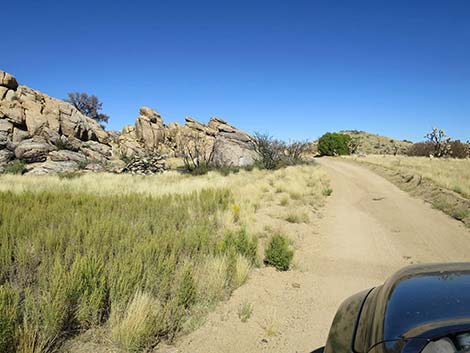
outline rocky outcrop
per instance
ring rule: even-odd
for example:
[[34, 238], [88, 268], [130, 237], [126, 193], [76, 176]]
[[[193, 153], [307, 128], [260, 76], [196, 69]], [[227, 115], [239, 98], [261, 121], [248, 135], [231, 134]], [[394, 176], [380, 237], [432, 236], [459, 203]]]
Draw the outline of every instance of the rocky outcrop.
[[189, 150], [197, 147], [204, 152], [204, 157], [208, 162], [218, 166], [244, 166], [253, 164], [257, 157], [253, 138], [246, 133], [230, 125], [220, 118], [211, 118], [207, 125], [199, 122], [190, 117], [186, 117], [184, 126], [174, 122], [166, 126], [158, 112], [146, 107], [142, 107], [134, 127], [130, 126], [124, 128], [119, 138], [120, 151], [123, 156], [132, 157], [139, 155], [144, 151], [176, 157], [180, 157]]
[[[204, 156], [211, 164], [223, 166], [242, 166], [252, 164], [256, 158], [253, 140], [251, 136], [218, 118], [212, 118], [207, 125], [187, 117], [184, 126], [174, 122], [166, 125], [158, 112], [148, 107], [142, 107], [133, 127], [128, 125], [119, 133], [106, 131], [97, 122], [81, 113], [78, 109], [63, 101], [49, 96], [26, 86], [18, 85], [16, 78], [6, 72], [0, 71], [0, 171], [15, 158], [27, 163], [25, 169], [27, 173], [71, 172], [81, 169], [96, 171], [107, 170], [115, 172], [139, 170], [139, 174], [143, 174], [146, 165], [151, 173], [162, 170], [160, 158], [147, 163], [149, 155], [179, 157], [192, 148], [203, 146]], [[116, 160], [122, 159], [135, 159], [137, 167], [129, 166], [125, 167]]]
[[35, 173], [66, 172], [79, 170], [79, 162], [89, 159], [102, 162], [112, 158], [112, 148], [108, 134], [96, 121], [87, 117], [71, 105], [25, 86], [18, 85], [14, 76], [0, 70], [0, 167], [14, 159], [18, 159], [28, 164], [25, 171]]

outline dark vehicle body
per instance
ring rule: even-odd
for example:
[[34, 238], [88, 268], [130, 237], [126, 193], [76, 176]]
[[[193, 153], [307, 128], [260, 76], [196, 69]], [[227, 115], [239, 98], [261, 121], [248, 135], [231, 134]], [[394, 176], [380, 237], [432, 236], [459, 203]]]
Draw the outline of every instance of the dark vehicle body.
[[357, 294], [345, 300], [338, 310], [332, 324], [324, 352], [329, 353], [416, 353], [421, 352], [427, 344], [445, 337], [455, 338], [458, 334], [469, 336], [470, 328], [470, 263], [454, 263], [448, 264], [415, 265], [407, 267], [395, 274], [380, 286]]

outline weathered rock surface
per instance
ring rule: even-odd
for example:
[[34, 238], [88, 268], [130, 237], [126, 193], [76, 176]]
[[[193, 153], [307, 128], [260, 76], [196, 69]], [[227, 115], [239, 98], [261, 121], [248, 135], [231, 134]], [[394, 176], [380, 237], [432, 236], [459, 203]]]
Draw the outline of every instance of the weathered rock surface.
[[5, 88], [16, 90], [18, 86], [18, 84], [15, 77], [14, 78], [11, 74], [1, 71], [0, 72], [0, 86], [7, 87]]
[[[253, 163], [257, 156], [251, 136], [218, 118], [213, 118], [205, 125], [187, 116], [184, 126], [174, 122], [166, 125], [158, 112], [148, 107], [142, 107], [134, 126], [127, 126], [120, 132], [106, 132], [101, 125], [83, 114], [72, 105], [25, 86], [19, 85], [15, 77], [0, 70], [0, 169], [16, 158], [28, 164], [25, 169], [27, 173], [58, 173], [75, 171], [81, 166], [94, 171], [129, 172], [143, 174], [160, 172], [165, 169], [161, 156], [177, 157], [197, 147], [200, 158], [206, 159], [208, 163], [222, 166], [245, 166]], [[119, 158], [133, 159], [133, 164], [125, 165]]]
[[185, 117], [185, 124], [171, 123], [167, 126], [163, 122], [159, 113], [147, 107], [140, 109], [140, 116], [136, 119], [135, 127], [129, 126], [124, 128], [119, 138], [120, 151], [123, 156], [130, 157], [142, 155], [142, 150], [149, 152], [179, 157], [186, 151], [197, 148], [207, 162], [219, 166], [244, 166], [253, 164], [258, 156], [256, 152], [253, 138], [246, 133], [230, 125], [220, 118], [211, 118], [207, 126], [189, 117]]
[[124, 167], [123, 171], [134, 174], [146, 175], [153, 174], [157, 174], [162, 172], [166, 170], [167, 168], [165, 164], [165, 158], [161, 156], [152, 156], [136, 156]]

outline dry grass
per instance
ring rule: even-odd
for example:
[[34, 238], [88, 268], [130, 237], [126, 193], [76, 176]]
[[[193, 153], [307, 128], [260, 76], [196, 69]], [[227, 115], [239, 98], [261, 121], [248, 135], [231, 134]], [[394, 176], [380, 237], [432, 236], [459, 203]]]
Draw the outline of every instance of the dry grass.
[[467, 198], [470, 198], [470, 159], [437, 158], [421, 157], [395, 156], [388, 156], [371, 155], [364, 157], [346, 157], [354, 160], [384, 167], [395, 171], [404, 175], [419, 175], [429, 180], [435, 184], [446, 189], [451, 190]]
[[161, 312], [162, 308], [160, 302], [151, 295], [139, 291], [134, 296], [123, 313], [117, 312], [113, 312], [110, 319], [111, 333], [111, 337], [125, 350], [131, 352], [137, 352], [146, 348], [150, 342], [152, 335], [155, 331], [155, 327], [160, 324], [159, 319], [161, 319]]
[[28, 353], [55, 350], [71, 328], [79, 331], [100, 328], [124, 351], [142, 351], [163, 339], [171, 339], [179, 332], [196, 327], [211, 308], [247, 280], [252, 267], [260, 263], [257, 235], [263, 233], [266, 223], [273, 221], [266, 214], [286, 208], [278, 205], [287, 197], [291, 206], [307, 210], [317, 209], [323, 202], [322, 190], [329, 184], [325, 175], [318, 167], [305, 165], [285, 168], [277, 171], [256, 170], [233, 173], [226, 176], [213, 172], [200, 176], [191, 176], [170, 172], [155, 176], [140, 176], [105, 174], [87, 174], [77, 177], [0, 175], [0, 300], [0, 321], [8, 320], [8, 331], [0, 332], [0, 342], [16, 342], [16, 348]]

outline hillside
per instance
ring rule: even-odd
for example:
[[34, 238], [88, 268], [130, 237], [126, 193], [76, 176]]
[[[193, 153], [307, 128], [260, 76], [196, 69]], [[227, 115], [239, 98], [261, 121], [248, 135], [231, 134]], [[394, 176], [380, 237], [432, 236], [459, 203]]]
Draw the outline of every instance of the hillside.
[[[357, 147], [353, 154], [376, 154], [383, 155], [406, 154], [409, 147], [413, 144], [411, 141], [399, 140], [384, 136], [357, 130], [343, 130], [338, 132], [340, 133], [349, 135], [353, 140], [357, 141]], [[315, 155], [317, 152], [317, 146], [318, 140], [316, 140], [311, 143], [311, 150]]]
[[403, 140], [399, 140], [384, 136], [356, 130], [346, 130], [339, 132], [350, 136], [358, 141], [358, 146], [355, 154], [406, 154], [407, 150], [412, 144], [412, 142]]

